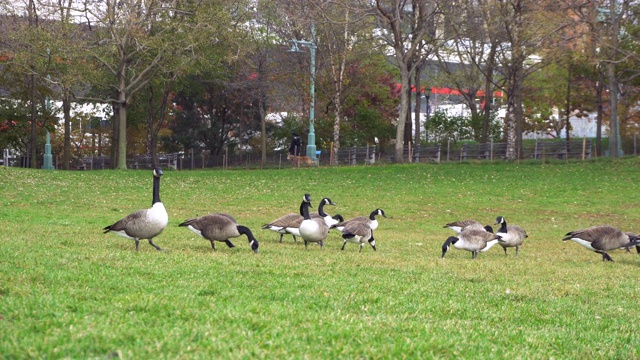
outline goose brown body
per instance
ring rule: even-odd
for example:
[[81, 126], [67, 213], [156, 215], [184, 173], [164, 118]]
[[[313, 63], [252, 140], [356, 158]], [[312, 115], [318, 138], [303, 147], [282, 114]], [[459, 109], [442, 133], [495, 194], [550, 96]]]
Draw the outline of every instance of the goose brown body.
[[519, 253], [519, 250], [524, 241], [528, 236], [526, 232], [522, 227], [515, 225], [507, 225], [506, 221], [503, 216], [498, 216], [496, 220], [495, 225], [499, 224], [502, 226], [497, 230], [496, 234], [500, 236], [500, 240], [499, 243], [502, 247], [504, 251], [505, 255], [507, 255], [507, 247], [516, 247], [516, 257]]
[[186, 220], [178, 226], [185, 226], [202, 237], [210, 241], [213, 249], [215, 250], [215, 241], [223, 242], [230, 248], [235, 247], [228, 239], [238, 237], [245, 234], [253, 251], [257, 253], [259, 245], [249, 228], [238, 224], [231, 215], [222, 213], [216, 213]]
[[603, 261], [614, 261], [607, 253], [609, 251], [622, 248], [629, 248], [640, 244], [640, 238], [636, 235], [632, 233], [622, 231], [610, 225], [604, 225], [600, 226], [595, 226], [583, 229], [568, 232], [562, 241], [571, 240], [581, 245], [590, 250], [603, 255]]
[[373, 232], [369, 224], [362, 222], [351, 222], [345, 226], [343, 230], [342, 235], [344, 242], [341, 250], [343, 250], [348, 242], [359, 244], [360, 249], [359, 251], [361, 252], [364, 245], [367, 241], [371, 245], [375, 252], [377, 250], [376, 247], [375, 240], [373, 236]]

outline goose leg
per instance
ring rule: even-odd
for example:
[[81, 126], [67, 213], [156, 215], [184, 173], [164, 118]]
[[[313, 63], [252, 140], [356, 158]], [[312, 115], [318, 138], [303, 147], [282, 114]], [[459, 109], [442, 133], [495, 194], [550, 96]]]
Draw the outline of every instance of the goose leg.
[[344, 250], [347, 242], [346, 239], [343, 243], [343, 245], [341, 249], [342, 250]]
[[520, 245], [517, 245], [516, 248], [516, 256], [518, 256], [520, 247]]
[[360, 243], [360, 247], [359, 252], [361, 252], [363, 247], [364, 243]]
[[297, 243], [297, 239], [295, 235], [292, 235], [295, 243], [296, 241]]
[[324, 244], [322, 240], [320, 242], [319, 240], [319, 245], [322, 250], [324, 245]]
[[226, 245], [230, 248], [234, 248], [235, 247], [233, 243], [229, 242], [231, 241], [227, 239], [227, 240], [224, 241]]
[[211, 244], [212, 247], [214, 251], [216, 251], [215, 244], [214, 245], [214, 240], [210, 240]]
[[507, 247], [503, 246], [503, 249], [506, 256], [507, 254]]
[[279, 242], [282, 243], [283, 235], [284, 234], [280, 234], [280, 237]]
[[602, 251], [596, 251], [601, 254], [602, 254], [603, 260], [604, 261], [609, 261], [613, 262], [613, 260], [606, 252]]
[[306, 240], [304, 241], [305, 249], [307, 249], [308, 242]]
[[135, 243], [135, 248], [137, 252], [138, 250], [139, 245], [139, 241], [138, 239], [134, 239]]
[[161, 251], [162, 249], [160, 247], [153, 243], [152, 239], [148, 239], [149, 244], [153, 246], [155, 248], [157, 249], [155, 250]]
[[473, 251], [472, 254], [472, 259], [476, 259], [478, 254], [478, 253], [477, 251]]

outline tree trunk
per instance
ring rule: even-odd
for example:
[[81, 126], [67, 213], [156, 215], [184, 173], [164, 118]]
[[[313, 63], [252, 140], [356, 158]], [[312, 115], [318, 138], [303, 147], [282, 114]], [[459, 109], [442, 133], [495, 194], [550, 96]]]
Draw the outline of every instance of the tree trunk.
[[518, 63], [516, 71], [516, 77], [514, 80], [514, 94], [515, 136], [515, 144], [516, 158], [521, 159], [523, 152], [523, 127], [524, 117], [522, 104], [523, 100], [523, 86], [522, 82], [524, 78], [523, 74], [524, 72], [523, 65], [524, 61]]
[[497, 41], [492, 41], [490, 50], [487, 61], [487, 65], [485, 77], [485, 105], [483, 110], [484, 112], [483, 126], [481, 140], [482, 143], [488, 143], [488, 134], [489, 124], [491, 119], [491, 115], [493, 96], [493, 76], [495, 64], [495, 56], [497, 48]]
[[71, 107], [71, 101], [67, 92], [66, 91], [63, 97], [63, 106], [64, 128], [64, 143], [63, 166], [63, 170], [70, 170], [71, 158], [71, 117], [70, 113]]
[[566, 146], [567, 155], [570, 151], [570, 135], [571, 125], [570, 121], [571, 107], [570, 99], [571, 101], [571, 85], [572, 67], [569, 63], [568, 70], [567, 78], [566, 101], [566, 105], [565, 114], [566, 120], [565, 124]]
[[596, 122], [597, 120], [596, 137], [596, 152], [597, 156], [602, 156], [602, 125], [604, 109], [603, 102], [604, 80], [604, 75], [599, 69], [599, 80], [596, 84], [596, 93], [597, 113]]
[[609, 12], [611, 18], [610, 37], [610, 52], [609, 61], [607, 65], [607, 73], [609, 89], [610, 115], [609, 149], [611, 157], [616, 158], [620, 155], [617, 150], [620, 148], [619, 140], [619, 136], [618, 97], [618, 81], [616, 77], [616, 61], [619, 42], [619, 32], [620, 18], [616, 10], [616, 1], [609, 1], [610, 5]]
[[30, 162], [29, 167], [33, 168], [37, 168], [37, 125], [36, 102], [35, 100], [36, 92], [35, 74], [32, 74], [30, 78], [30, 106], [31, 128], [30, 140], [29, 153]]
[[334, 146], [333, 150], [334, 154], [333, 153], [334, 164], [338, 164], [338, 152], [340, 145], [340, 125], [341, 121], [340, 117], [341, 111], [341, 102], [340, 98], [341, 94], [337, 91], [334, 96], [334, 113], [333, 136]]
[[[507, 104], [506, 121], [506, 156], [507, 160], [514, 160], [516, 157], [516, 137], [515, 122], [516, 124], [515, 116], [516, 118], [515, 109], [515, 96], [512, 92], [508, 94]], [[514, 89], [510, 89], [513, 91]]]
[[[409, 85], [406, 89], [407, 96], [408, 100], [407, 103], [407, 109], [405, 119], [404, 140], [404, 144], [407, 145], [412, 141], [413, 135], [412, 131], [411, 110], [411, 101], [412, 97], [411, 80], [411, 76], [409, 79]], [[411, 162], [411, 158], [409, 158], [408, 161]]]
[[119, 109], [120, 107], [118, 103], [114, 101], [112, 104], [113, 111], [112, 124], [112, 131], [110, 148], [111, 164], [112, 168], [116, 169], [118, 161], [118, 153], [117, 149], [119, 134]]
[[613, 63], [609, 63], [607, 67], [609, 86], [610, 119], [609, 140], [609, 150], [610, 156], [614, 158], [618, 157], [618, 130], [619, 123], [618, 120], [618, 85], [615, 73], [615, 66]]
[[420, 143], [420, 134], [421, 130], [420, 123], [421, 98], [421, 90], [420, 79], [422, 70], [422, 66], [419, 65], [416, 69], [415, 78], [415, 85], [416, 93], [414, 115], [414, 146], [418, 146]]
[[[127, 141], [127, 133], [126, 135], [127, 128], [126, 115], [127, 117], [126, 100], [126, 95], [125, 90], [120, 90], [118, 94], [118, 135], [117, 150], [118, 156], [116, 169], [127, 169], [126, 157]], [[121, 82], [122, 88], [124, 88], [124, 77]]]
[[405, 121], [408, 112], [409, 98], [407, 94], [406, 88], [410, 88], [410, 73], [406, 67], [407, 66], [400, 66], [402, 91], [400, 93], [400, 105], [397, 126], [394, 163], [403, 163], [404, 141]]
[[264, 167], [266, 165], [267, 157], [267, 141], [266, 118], [267, 112], [266, 97], [263, 91], [260, 89], [259, 105], [258, 103], [261, 128], [261, 145], [262, 149], [261, 154], [261, 167]]

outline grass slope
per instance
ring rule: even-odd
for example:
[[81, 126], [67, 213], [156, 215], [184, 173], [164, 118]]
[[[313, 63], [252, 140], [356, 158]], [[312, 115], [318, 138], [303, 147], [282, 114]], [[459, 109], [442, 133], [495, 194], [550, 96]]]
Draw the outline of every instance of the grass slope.
[[[635, 275], [640, 268], [640, 258], [636, 253], [610, 252], [616, 263], [603, 263], [600, 256], [562, 238], [569, 230], [606, 223], [637, 233], [639, 159], [582, 163], [561, 163], [405, 165], [241, 171], [165, 171], [160, 192], [170, 216], [169, 226], [154, 242], [167, 250], [159, 253], [144, 240], [136, 253], [132, 241], [110, 234], [102, 234], [101, 229], [133, 211], [151, 206], [151, 171], [49, 172], [0, 167], [0, 358], [264, 358], [612, 358], [640, 358], [640, 321], [636, 308], [640, 293]], [[376, 233], [378, 252], [350, 244], [341, 252], [342, 238], [331, 232], [323, 250], [311, 245], [308, 250], [288, 236], [281, 245], [275, 233], [260, 230], [261, 225], [289, 212], [296, 212], [303, 193], [312, 193], [315, 205], [327, 195], [339, 206], [324, 208], [331, 214], [340, 213], [346, 218], [367, 214], [380, 206], [387, 214]], [[529, 235], [517, 259], [513, 248], [506, 257], [498, 245], [472, 261], [469, 252], [453, 249], [441, 260], [441, 242], [454, 233], [441, 227], [447, 222], [470, 217], [491, 225], [499, 214], [526, 229]], [[245, 237], [235, 239], [236, 249], [219, 246], [214, 254], [208, 242], [177, 224], [186, 219], [212, 212], [229, 212], [260, 239], [260, 254], [252, 254]]]

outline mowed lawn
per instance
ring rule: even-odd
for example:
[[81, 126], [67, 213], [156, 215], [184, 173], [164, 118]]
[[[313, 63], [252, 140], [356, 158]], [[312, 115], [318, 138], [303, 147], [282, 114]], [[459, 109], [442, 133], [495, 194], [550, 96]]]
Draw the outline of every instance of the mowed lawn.
[[[575, 243], [561, 241], [567, 231], [607, 223], [632, 232], [640, 232], [640, 159], [626, 159], [617, 161], [501, 164], [432, 164], [266, 170], [237, 170], [163, 171], [161, 197], [169, 214], [169, 226], [153, 241], [166, 251], [157, 251], [143, 240], [137, 253], [133, 242], [101, 230], [131, 212], [151, 206], [152, 173], [148, 170], [72, 172], [0, 168], [0, 359], [43, 358], [203, 359], [238, 358], [318, 359], [479, 358], [527, 359], [610, 358], [640, 358], [639, 279], [640, 255], [619, 250], [610, 252], [613, 263]], [[287, 213], [297, 212], [304, 192], [312, 195], [315, 208], [322, 197], [330, 197], [338, 206], [325, 206], [326, 212], [350, 218], [383, 208], [389, 218], [379, 218], [376, 253], [368, 244], [359, 254], [357, 245], [349, 244], [341, 252], [342, 238], [332, 231], [323, 250], [312, 244], [308, 249], [288, 236], [280, 244], [276, 233], [260, 229], [261, 225]], [[506, 257], [499, 245], [471, 260], [470, 253], [452, 248], [443, 260], [440, 246], [453, 232], [442, 227], [448, 222], [470, 218], [492, 225], [499, 214], [510, 224], [521, 225], [529, 234], [517, 258], [512, 247]], [[253, 231], [260, 242], [259, 254], [252, 253], [245, 237], [232, 239], [236, 247], [232, 249], [219, 242], [215, 253], [208, 242], [178, 224], [186, 219], [212, 212], [227, 212]]]

